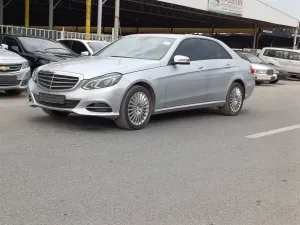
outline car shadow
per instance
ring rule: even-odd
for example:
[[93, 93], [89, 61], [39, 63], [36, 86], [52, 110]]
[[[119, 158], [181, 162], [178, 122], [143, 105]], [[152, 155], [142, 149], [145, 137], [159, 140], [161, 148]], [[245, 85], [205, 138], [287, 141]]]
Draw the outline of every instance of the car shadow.
[[19, 99], [26, 98], [26, 94], [25, 92], [19, 95], [11, 95], [7, 94], [3, 91], [0, 91], [0, 99]]
[[[122, 131], [122, 129], [119, 129], [113, 120], [96, 117], [87, 116], [71, 115], [67, 117], [61, 118], [54, 118], [49, 116], [45, 114], [46, 115], [34, 116], [29, 118], [30, 122], [42, 124], [48, 127], [57, 127], [66, 128], [72, 130], [79, 130], [84, 132], [97, 131]], [[164, 114], [153, 115], [149, 123], [149, 127], [153, 128], [154, 127], [164, 124], [164, 125], [182, 121], [184, 120], [188, 121], [198, 119], [196, 120], [203, 119], [213, 118], [217, 116], [224, 117], [217, 108], [208, 108], [206, 109], [196, 109], [184, 111], [166, 113]], [[249, 109], [243, 109], [240, 113], [240, 115], [244, 115], [249, 113]]]

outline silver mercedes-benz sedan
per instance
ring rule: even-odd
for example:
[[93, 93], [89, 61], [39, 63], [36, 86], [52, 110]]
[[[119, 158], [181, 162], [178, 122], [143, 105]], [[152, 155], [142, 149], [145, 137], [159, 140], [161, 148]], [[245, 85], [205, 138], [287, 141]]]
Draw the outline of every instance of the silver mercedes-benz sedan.
[[34, 71], [28, 86], [29, 106], [42, 108], [45, 113], [55, 117], [66, 116], [72, 113], [82, 115], [95, 116], [113, 119], [119, 127], [127, 129], [142, 129], [148, 122], [152, 114], [156, 114], [196, 108], [218, 107], [223, 114], [233, 116], [237, 115], [242, 109], [243, 101], [251, 95], [255, 86], [255, 80], [250, 68], [250, 63], [242, 59], [232, 50], [222, 42], [212, 38], [202, 36], [188, 35], [143, 34], [126, 36], [104, 48], [93, 56], [80, 58], [46, 65], [40, 67]]

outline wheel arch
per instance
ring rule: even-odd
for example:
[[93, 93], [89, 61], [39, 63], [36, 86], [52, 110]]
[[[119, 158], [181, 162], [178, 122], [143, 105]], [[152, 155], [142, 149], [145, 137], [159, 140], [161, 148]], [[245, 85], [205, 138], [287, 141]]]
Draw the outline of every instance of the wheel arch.
[[233, 81], [230, 86], [234, 83], [237, 83], [241, 85], [243, 89], [243, 99], [245, 99], [246, 88], [245, 84], [243, 80], [239, 78], [237, 78], [234, 80]]

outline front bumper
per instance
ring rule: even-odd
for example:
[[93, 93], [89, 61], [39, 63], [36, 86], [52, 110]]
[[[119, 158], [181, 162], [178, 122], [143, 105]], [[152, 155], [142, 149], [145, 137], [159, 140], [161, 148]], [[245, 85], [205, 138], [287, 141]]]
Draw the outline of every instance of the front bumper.
[[[25, 90], [27, 87], [28, 82], [31, 76], [31, 71], [29, 67], [16, 72], [6, 73], [0, 73], [0, 90]], [[17, 79], [15, 80], [11, 80], [11, 78]], [[6, 78], [7, 76], [7, 80]]]
[[[28, 105], [31, 107], [38, 107], [58, 111], [63, 111], [77, 114], [82, 115], [91, 116], [95, 116], [113, 119], [117, 118], [119, 115], [120, 107], [124, 94], [129, 86], [129, 82], [123, 78], [119, 83], [111, 87], [101, 89], [93, 90], [85, 90], [81, 88], [82, 83], [78, 85], [78, 87], [71, 91], [62, 92], [60, 91], [50, 91], [42, 88], [32, 81], [32, 78], [29, 82], [27, 91], [29, 96], [29, 100]], [[39, 94], [41, 93], [59, 95], [65, 96], [66, 102], [64, 105], [50, 104], [39, 101]], [[107, 112], [98, 112], [92, 111], [89, 106], [93, 104], [103, 104], [107, 105], [111, 109]]]

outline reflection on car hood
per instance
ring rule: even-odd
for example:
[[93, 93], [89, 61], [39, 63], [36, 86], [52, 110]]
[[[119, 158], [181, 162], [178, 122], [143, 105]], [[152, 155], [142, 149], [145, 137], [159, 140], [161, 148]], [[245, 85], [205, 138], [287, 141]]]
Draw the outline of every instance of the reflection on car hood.
[[90, 57], [86, 57], [64, 61], [59, 62], [45, 65], [41, 67], [41, 70], [44, 70], [56, 72], [61, 71], [74, 73], [78, 73], [84, 75], [84, 79], [88, 79], [110, 73], [116, 72], [124, 74], [130, 73], [142, 70], [145, 70], [158, 67], [160, 66], [160, 61], [125, 58], [112, 58], [114, 57], [105, 58], [89, 56]]
[[42, 52], [33, 52], [32, 55], [33, 53], [36, 57], [44, 59], [51, 61], [56, 62], [67, 59], [72, 58], [78, 57], [78, 55], [72, 54], [67, 55], [65, 54], [56, 53]]
[[26, 62], [26, 59], [25, 59], [19, 55], [13, 52], [7, 50], [1, 49], [0, 50], [0, 64], [1, 62], [6, 63], [21, 63]]

